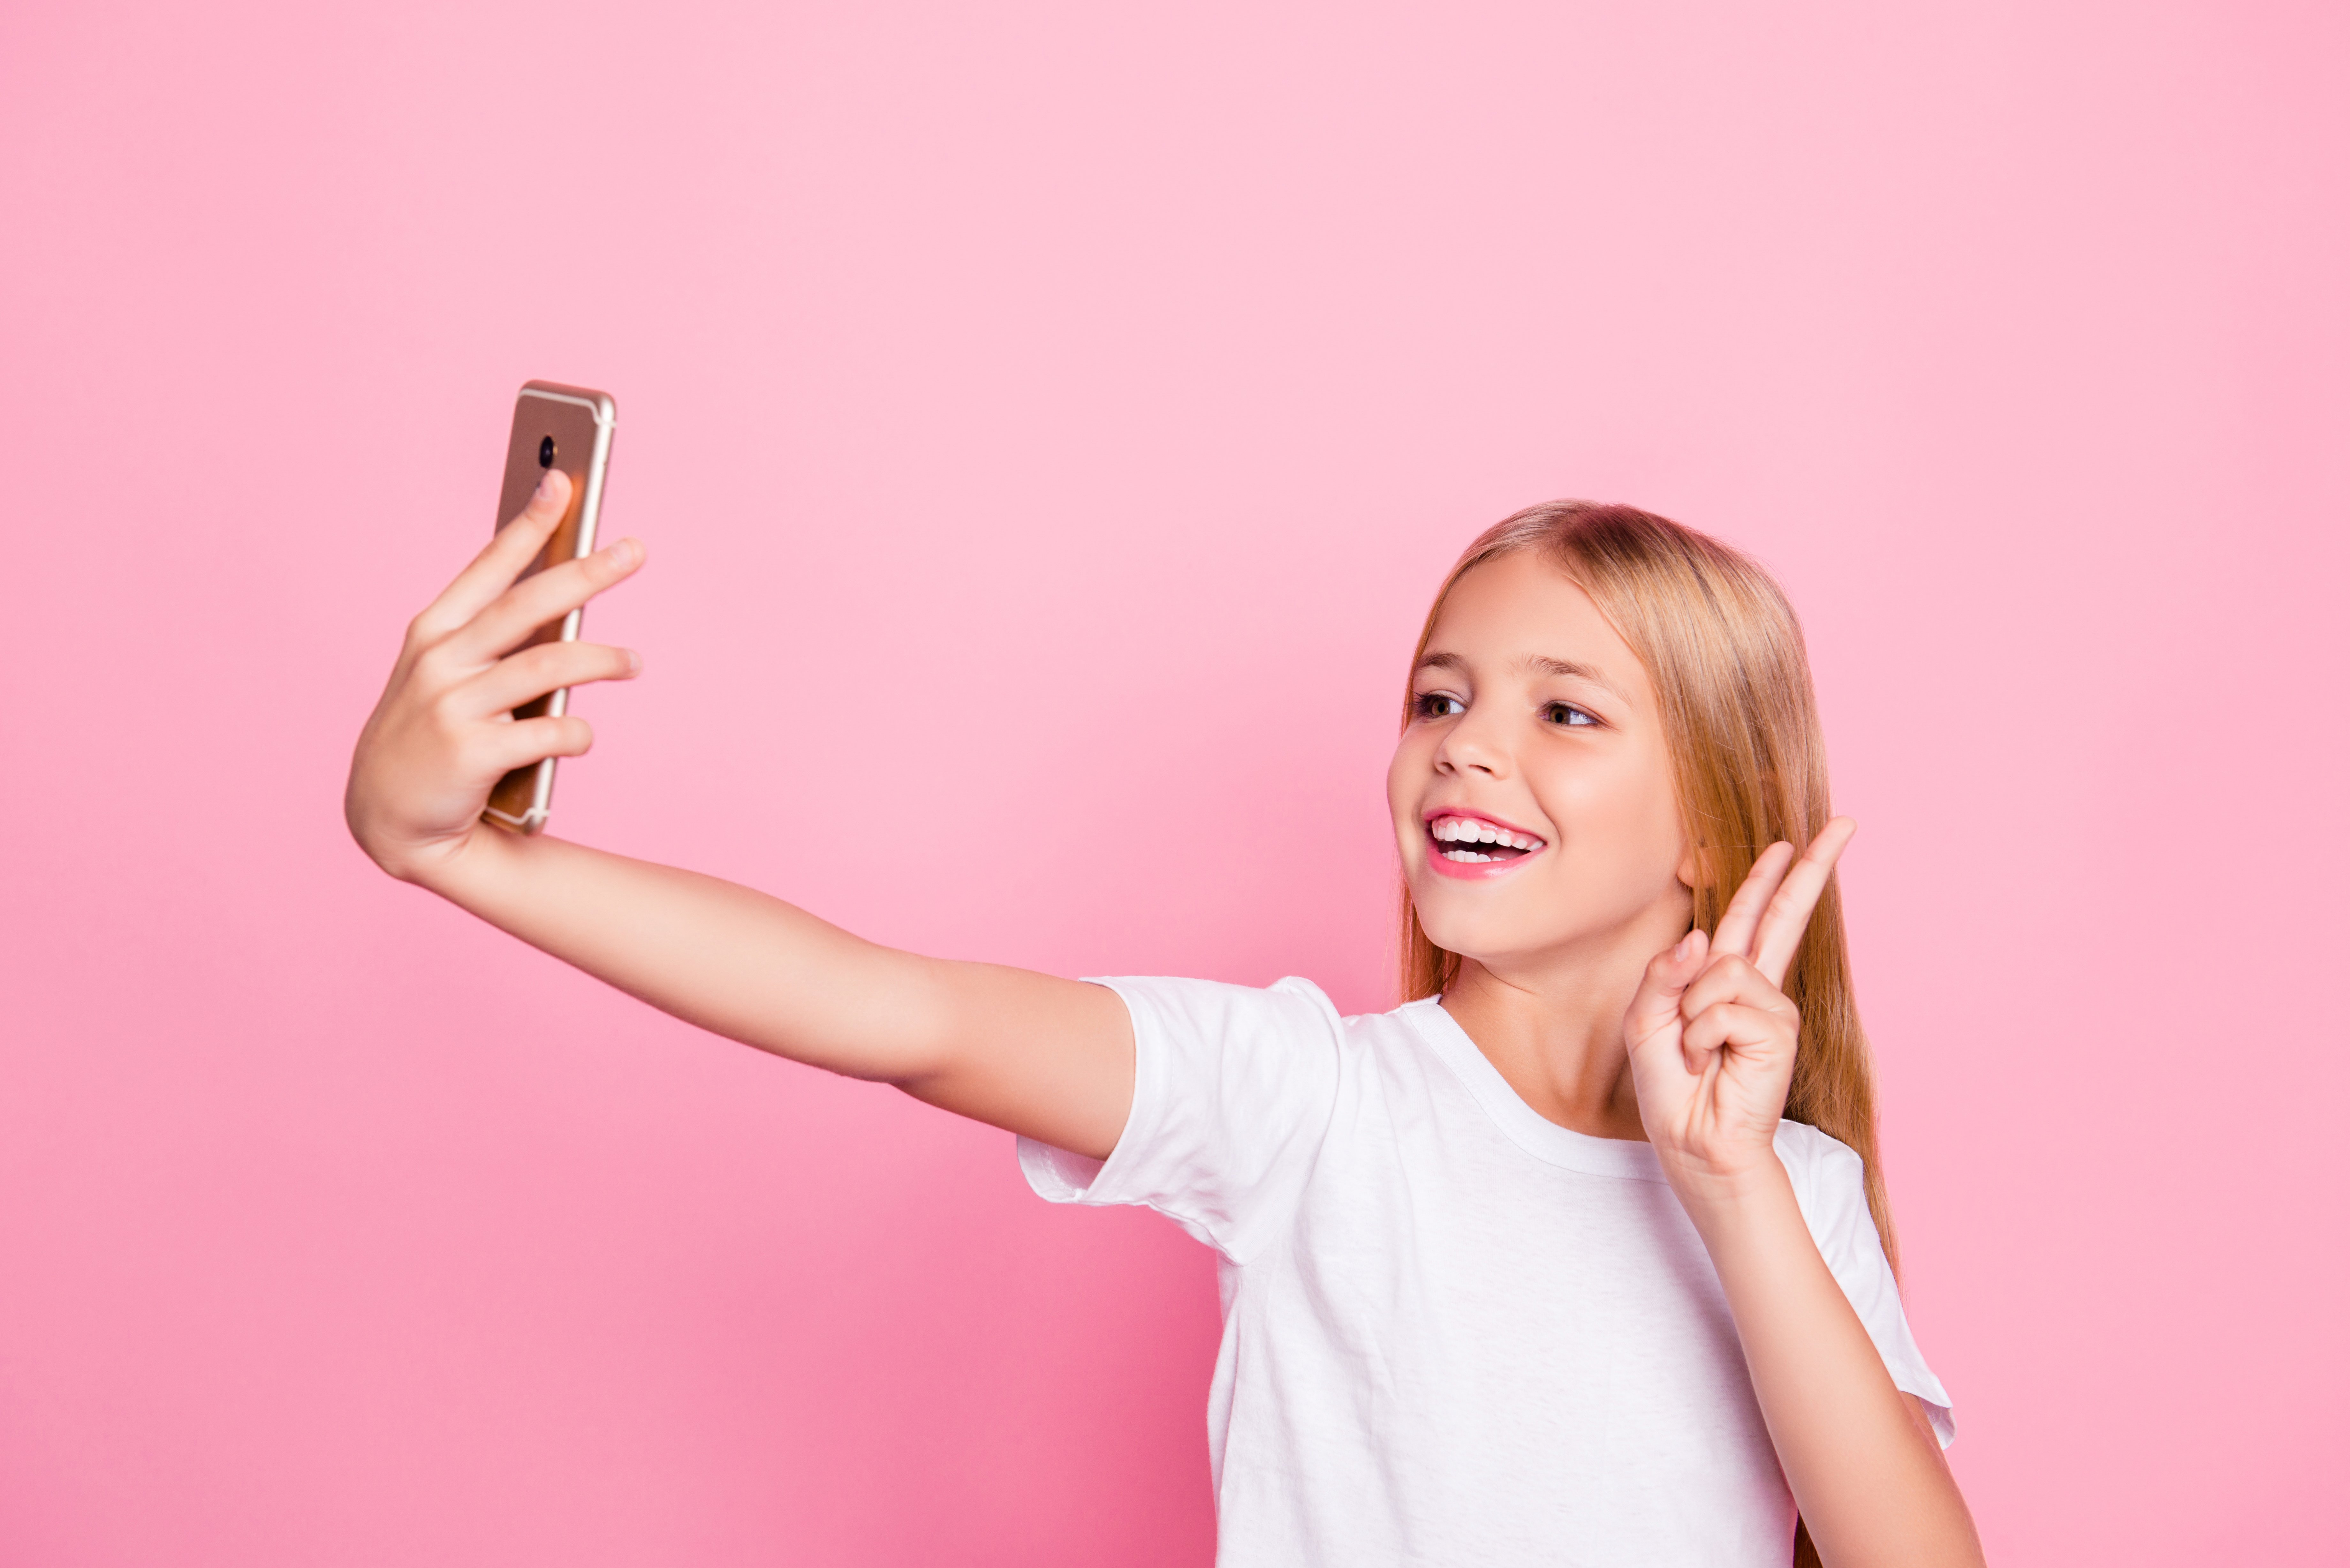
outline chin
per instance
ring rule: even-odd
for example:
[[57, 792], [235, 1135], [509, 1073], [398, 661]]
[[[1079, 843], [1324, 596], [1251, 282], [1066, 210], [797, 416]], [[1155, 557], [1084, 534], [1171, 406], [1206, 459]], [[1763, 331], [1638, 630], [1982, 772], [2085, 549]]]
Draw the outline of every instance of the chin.
[[1506, 918], [1502, 911], [1488, 909], [1471, 911], [1445, 908], [1447, 901], [1440, 895], [1433, 899], [1415, 893], [1415, 907], [1422, 931], [1439, 949], [1481, 962], [1503, 958], [1523, 947], [1524, 923]]
[[1575, 949], [1593, 939], [1623, 932], [1657, 917], [1657, 899], [1631, 894], [1594, 906], [1586, 888], [1582, 898], [1566, 890], [1531, 884], [1501, 898], [1491, 896], [1500, 889], [1465, 888], [1430, 873], [1413, 885], [1414, 905], [1422, 931], [1439, 948], [1490, 968], [1504, 968], [1536, 954]]

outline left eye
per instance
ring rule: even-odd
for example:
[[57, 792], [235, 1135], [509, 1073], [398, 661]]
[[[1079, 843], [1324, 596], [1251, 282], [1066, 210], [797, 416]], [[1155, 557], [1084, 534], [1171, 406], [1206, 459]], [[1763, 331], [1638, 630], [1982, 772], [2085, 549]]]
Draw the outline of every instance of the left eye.
[[1544, 712], [1545, 720], [1555, 724], [1576, 727], [1596, 725], [1597, 722], [1592, 715], [1565, 703], [1555, 702], [1545, 706]]

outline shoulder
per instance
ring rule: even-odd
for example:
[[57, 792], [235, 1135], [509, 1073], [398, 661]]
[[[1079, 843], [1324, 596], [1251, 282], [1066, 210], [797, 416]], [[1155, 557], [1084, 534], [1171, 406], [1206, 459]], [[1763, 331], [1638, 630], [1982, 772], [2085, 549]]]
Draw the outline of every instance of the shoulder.
[[1860, 1157], [1850, 1147], [1809, 1124], [1782, 1117], [1773, 1137], [1773, 1148], [1793, 1175], [1832, 1172], [1841, 1175], [1847, 1172], [1857, 1180], [1864, 1166]]
[[1827, 1236], [1866, 1218], [1866, 1173], [1861, 1157], [1846, 1144], [1807, 1124], [1783, 1117], [1773, 1137], [1774, 1151], [1788, 1172], [1800, 1208], [1815, 1237], [1825, 1245]]
[[1261, 1040], [1297, 1035], [1326, 1040], [1340, 1036], [1346, 1024], [1326, 993], [1311, 980], [1288, 976], [1263, 988], [1214, 981], [1171, 977], [1093, 977], [1093, 981], [1115, 992], [1127, 1002], [1139, 1033], [1147, 1032], [1192, 1038], [1206, 1037]]
[[1342, 1015], [1326, 992], [1312, 980], [1290, 975], [1262, 988], [1200, 979], [1156, 977], [1099, 977], [1092, 981], [1116, 992], [1128, 1006], [1139, 1054], [1171, 1061], [1222, 1061], [1229, 1069], [1247, 1062], [1255, 1070], [1275, 1070], [1276, 1063], [1315, 1064], [1342, 1076], [1431, 1059], [1441, 1044], [1428, 1038], [1425, 1019], [1442, 1016], [1433, 998], [1383, 1012]]

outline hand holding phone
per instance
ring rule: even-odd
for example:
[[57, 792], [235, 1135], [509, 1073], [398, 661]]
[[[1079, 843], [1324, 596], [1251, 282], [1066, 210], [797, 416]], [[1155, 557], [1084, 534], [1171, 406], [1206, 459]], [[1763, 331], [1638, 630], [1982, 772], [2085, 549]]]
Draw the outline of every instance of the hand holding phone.
[[[411, 623], [384, 693], [359, 739], [346, 797], [346, 818], [360, 846], [390, 874], [411, 880], [483, 831], [494, 791], [515, 774], [529, 775], [556, 758], [583, 754], [593, 742], [588, 725], [548, 701], [573, 684], [633, 677], [640, 662], [627, 649], [567, 639], [587, 601], [630, 575], [642, 561], [642, 547], [633, 538], [587, 555], [564, 554], [560, 535], [578, 527], [580, 498], [559, 450], [544, 470], [529, 452], [532, 475], [515, 514], [474, 561]], [[537, 794], [538, 822], [544, 823], [545, 795]]]

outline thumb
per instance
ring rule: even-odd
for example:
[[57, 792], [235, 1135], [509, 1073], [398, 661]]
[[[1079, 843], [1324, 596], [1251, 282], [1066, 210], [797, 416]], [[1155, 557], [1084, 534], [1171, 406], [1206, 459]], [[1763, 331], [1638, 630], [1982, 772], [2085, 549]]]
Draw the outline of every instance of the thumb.
[[1710, 949], [1708, 934], [1700, 929], [1692, 929], [1675, 948], [1658, 955], [1648, 965], [1627, 1014], [1627, 1045], [1637, 1050], [1641, 1044], [1663, 1032], [1678, 1032], [1680, 998], [1705, 966]]

